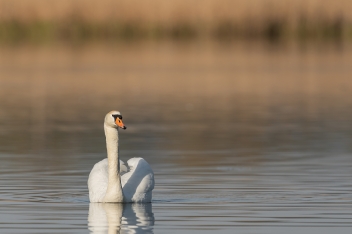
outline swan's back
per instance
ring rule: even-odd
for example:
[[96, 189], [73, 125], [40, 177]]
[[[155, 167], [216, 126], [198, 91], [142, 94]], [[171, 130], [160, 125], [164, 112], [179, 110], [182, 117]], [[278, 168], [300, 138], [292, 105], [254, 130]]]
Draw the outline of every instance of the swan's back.
[[149, 164], [142, 158], [132, 158], [127, 161], [129, 171], [122, 176], [121, 180], [125, 202], [151, 202], [152, 196], [152, 191], [154, 187], [154, 174]]
[[[121, 183], [123, 191], [124, 198], [124, 202], [151, 202], [152, 196], [152, 191], [154, 187], [154, 174], [149, 164], [142, 158], [131, 158], [127, 162], [129, 169], [120, 159], [120, 169]], [[90, 202], [103, 202], [106, 192], [108, 185], [108, 159], [106, 158], [95, 164], [89, 176], [88, 182], [89, 196]]]

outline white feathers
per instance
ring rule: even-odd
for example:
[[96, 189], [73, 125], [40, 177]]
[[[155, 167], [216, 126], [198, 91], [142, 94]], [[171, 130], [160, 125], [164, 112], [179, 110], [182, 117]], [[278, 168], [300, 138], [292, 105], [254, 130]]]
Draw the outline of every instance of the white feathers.
[[[152, 191], [154, 187], [154, 174], [149, 164], [142, 158], [132, 158], [127, 161], [128, 167], [120, 160], [120, 170], [121, 182], [124, 198], [124, 202], [136, 202], [140, 203], [147, 202], [151, 202], [152, 195]], [[88, 181], [89, 195], [90, 202], [104, 202], [104, 199], [108, 185], [108, 159], [106, 158], [95, 164], [91, 172], [90, 173]]]
[[119, 159], [119, 136], [118, 129], [121, 128], [126, 129], [122, 122], [122, 116], [120, 112], [116, 111], [111, 111], [105, 116], [104, 125], [104, 129], [106, 138], [107, 158], [95, 164], [89, 176], [88, 182], [89, 196], [90, 202], [110, 202], [115, 203], [128, 202], [136, 202], [138, 203], [151, 202], [152, 196], [152, 191], [154, 187], [154, 174], [149, 164], [142, 158], [133, 158], [127, 161], [128, 167]]
[[154, 187], [154, 175], [152, 170], [149, 164], [142, 158], [132, 158], [127, 161], [128, 167], [129, 165], [130, 170], [121, 177], [121, 180], [124, 197], [124, 202], [151, 202], [152, 195], [152, 191]]

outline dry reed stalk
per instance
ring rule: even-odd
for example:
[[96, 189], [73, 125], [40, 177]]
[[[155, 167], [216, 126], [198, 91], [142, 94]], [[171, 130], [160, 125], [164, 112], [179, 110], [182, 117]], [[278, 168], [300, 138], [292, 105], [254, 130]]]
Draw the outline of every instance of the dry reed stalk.
[[[169, 34], [177, 37], [180, 33], [193, 36], [197, 34], [215, 35], [219, 36], [238, 35], [253, 36], [264, 35], [268, 37], [274, 37], [292, 34], [296, 35], [335, 34], [352, 34], [351, 28], [352, 22], [352, 0], [342, 0], [331, 1], [323, 0], [253, 0], [249, 1], [237, 0], [153, 0], [146, 1], [138, 0], [62, 0], [58, 1], [38, 0], [0, 0], [0, 24], [9, 24], [10, 31], [13, 26], [11, 22], [17, 23], [22, 31], [28, 26], [31, 27], [38, 22], [45, 25], [40, 27], [54, 28], [52, 32], [45, 32], [55, 37], [76, 30], [69, 25], [72, 24], [88, 35], [107, 35], [111, 37], [117, 37], [127, 31], [135, 36], [154, 34]], [[123, 29], [116, 29], [116, 27], [128, 27]], [[28, 34], [37, 34], [35, 31]], [[99, 29], [90, 29], [95, 27]]]

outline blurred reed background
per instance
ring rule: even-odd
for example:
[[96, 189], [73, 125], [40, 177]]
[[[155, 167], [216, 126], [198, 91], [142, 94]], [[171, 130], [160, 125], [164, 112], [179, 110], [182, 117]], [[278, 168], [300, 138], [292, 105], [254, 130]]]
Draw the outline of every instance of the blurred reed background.
[[180, 39], [189, 38], [214, 38], [218, 39], [239, 38], [263, 38], [271, 40], [284, 39], [334, 39], [339, 40], [352, 37], [352, 2], [348, 0], [338, 0], [334, 1], [322, 0], [252, 0], [248, 1], [240, 0], [152, 0], [148, 1], [134, 0], [63, 0], [59, 1], [37, 0], [0, 0], [0, 41], [11, 42], [26, 41], [43, 42], [60, 40], [69, 41], [78, 41], [104, 39], [118, 39], [127, 40], [145, 38], [157, 39], [164, 38]]

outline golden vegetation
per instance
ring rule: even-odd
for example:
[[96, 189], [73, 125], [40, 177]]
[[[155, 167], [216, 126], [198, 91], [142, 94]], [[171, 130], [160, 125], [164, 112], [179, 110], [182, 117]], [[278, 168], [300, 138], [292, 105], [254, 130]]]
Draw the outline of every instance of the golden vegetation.
[[0, 40], [6, 41], [17, 40], [32, 40], [36, 41], [55, 40], [116, 39], [147, 38], [188, 38], [203, 37], [226, 38], [267, 38], [272, 40], [284, 38], [327, 38], [340, 39], [352, 36], [352, 1], [348, 0], [329, 1], [325, 0], [253, 0], [249, 1], [239, 0], [153, 0], [146, 1], [138, 0], [62, 0], [58, 1], [40, 0], [0, 0]]

